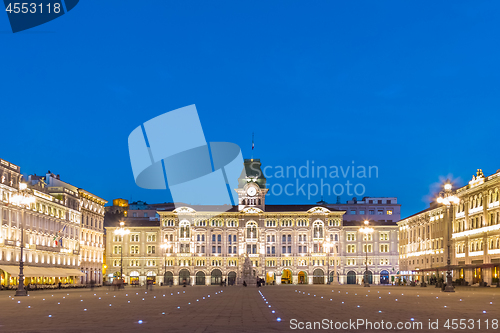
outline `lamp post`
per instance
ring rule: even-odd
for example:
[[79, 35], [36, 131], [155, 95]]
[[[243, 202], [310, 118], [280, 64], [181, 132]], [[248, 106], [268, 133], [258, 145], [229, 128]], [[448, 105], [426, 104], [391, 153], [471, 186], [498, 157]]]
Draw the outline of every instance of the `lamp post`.
[[124, 236], [129, 234], [130, 232], [130, 230], [124, 228], [124, 222], [120, 222], [120, 228], [117, 229], [113, 232], [116, 234], [121, 236], [121, 241], [122, 245], [120, 249], [121, 260], [120, 261], [120, 280], [121, 278], [123, 283], [124, 282], [123, 275], [123, 252]]
[[445, 292], [455, 292], [452, 280], [451, 263], [450, 246], [451, 240], [450, 235], [450, 231], [452, 227], [454, 210], [453, 205], [459, 203], [459, 198], [453, 194], [452, 189], [452, 184], [448, 182], [444, 186], [444, 191], [441, 192], [437, 198], [437, 202], [446, 206], [447, 206], [448, 214], [450, 220], [447, 227], [447, 271]]
[[327, 284], [330, 284], [330, 280], [329, 263], [329, 258], [330, 244], [331, 246], [330, 242], [326, 241], [324, 241], [324, 247], [327, 253]]
[[365, 247], [366, 256], [366, 260], [365, 258], [366, 264], [365, 274], [364, 281], [364, 287], [370, 287], [370, 285], [368, 282], [368, 234], [372, 233], [375, 229], [368, 227], [370, 221], [366, 220], [364, 222], [365, 227], [361, 227], [360, 230], [365, 236], [365, 243], [366, 249]]
[[27, 292], [24, 286], [24, 276], [23, 272], [24, 268], [23, 252], [24, 246], [24, 227], [25, 209], [30, 208], [31, 204], [35, 203], [35, 198], [28, 193], [27, 187], [27, 183], [19, 183], [19, 192], [11, 197], [10, 202], [20, 207], [22, 215], [20, 223], [21, 234], [20, 249], [19, 273], [18, 286], [15, 296], [27, 296]]
[[164, 284], [166, 283], [165, 279], [166, 269], [166, 256], [167, 248], [168, 250], [171, 246], [171, 244], [166, 242], [160, 245], [160, 246], [164, 251], [164, 280]]

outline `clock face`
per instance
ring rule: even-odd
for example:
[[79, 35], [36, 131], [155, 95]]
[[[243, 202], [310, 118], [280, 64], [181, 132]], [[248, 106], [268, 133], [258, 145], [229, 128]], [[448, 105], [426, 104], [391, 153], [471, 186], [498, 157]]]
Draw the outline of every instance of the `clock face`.
[[247, 194], [250, 196], [254, 196], [257, 192], [257, 190], [253, 187], [249, 187], [247, 190]]

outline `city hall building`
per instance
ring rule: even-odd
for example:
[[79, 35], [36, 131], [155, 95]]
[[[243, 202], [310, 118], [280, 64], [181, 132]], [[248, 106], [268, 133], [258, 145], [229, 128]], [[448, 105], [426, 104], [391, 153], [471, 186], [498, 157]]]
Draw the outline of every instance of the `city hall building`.
[[427, 209], [402, 220], [398, 222], [400, 235], [400, 263], [402, 274], [411, 280], [418, 280], [428, 282], [431, 277], [445, 278], [447, 267], [448, 248], [451, 261], [451, 269], [453, 273], [453, 280], [463, 284], [476, 285], [483, 281], [489, 285], [498, 283], [500, 264], [500, 207], [499, 202], [500, 180], [500, 170], [486, 177], [480, 168], [467, 185], [449, 192], [457, 197], [457, 203], [449, 206], [435, 202]]
[[[120, 207], [106, 207], [110, 215], [116, 214], [121, 218], [109, 219], [106, 223], [106, 259], [108, 279], [118, 278], [122, 268], [125, 281], [131, 284], [144, 284], [148, 279], [157, 283], [202, 285], [219, 284], [222, 280], [229, 284], [242, 284], [243, 266], [246, 256], [252, 261], [255, 277], [264, 278], [268, 284], [323, 284], [327, 283], [358, 284], [363, 280], [368, 259], [368, 278], [370, 283], [389, 284], [398, 271], [398, 259], [397, 226], [395, 222], [379, 221], [369, 211], [381, 211], [384, 216], [400, 213], [396, 199], [366, 198], [358, 205], [352, 203], [346, 207], [364, 207], [357, 211], [356, 218], [344, 221], [345, 210], [334, 209], [323, 202], [313, 205], [266, 205], [266, 180], [262, 173], [260, 159], [245, 160], [245, 171], [239, 179], [237, 206], [205, 206], [134, 203], [134, 209], [123, 210], [124, 204], [120, 200]], [[371, 233], [366, 235], [360, 232], [364, 219], [370, 220]], [[122, 237], [116, 233], [121, 219], [129, 233]]]

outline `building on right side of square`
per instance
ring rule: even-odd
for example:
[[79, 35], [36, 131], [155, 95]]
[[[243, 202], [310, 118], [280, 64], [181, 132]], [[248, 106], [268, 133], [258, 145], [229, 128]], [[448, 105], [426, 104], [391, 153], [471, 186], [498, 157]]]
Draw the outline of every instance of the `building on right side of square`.
[[[498, 283], [500, 266], [500, 209], [499, 202], [500, 180], [500, 169], [495, 173], [486, 177], [481, 169], [479, 169], [466, 186], [451, 190], [456, 198], [456, 203], [448, 205], [434, 201], [428, 209], [398, 221], [399, 230], [400, 276], [405, 280], [431, 282], [435, 279], [446, 279], [446, 271], [450, 268], [453, 273], [453, 281], [458, 284], [467, 285], [485, 284], [489, 285]], [[447, 259], [449, 253], [451, 264], [448, 268]]]

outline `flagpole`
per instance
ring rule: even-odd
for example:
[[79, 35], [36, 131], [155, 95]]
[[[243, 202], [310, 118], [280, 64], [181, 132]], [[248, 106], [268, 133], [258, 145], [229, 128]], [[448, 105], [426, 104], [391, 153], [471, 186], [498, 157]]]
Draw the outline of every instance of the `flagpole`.
[[252, 134], [252, 150], [251, 159], [253, 162], [253, 157], [254, 143], [254, 131]]

